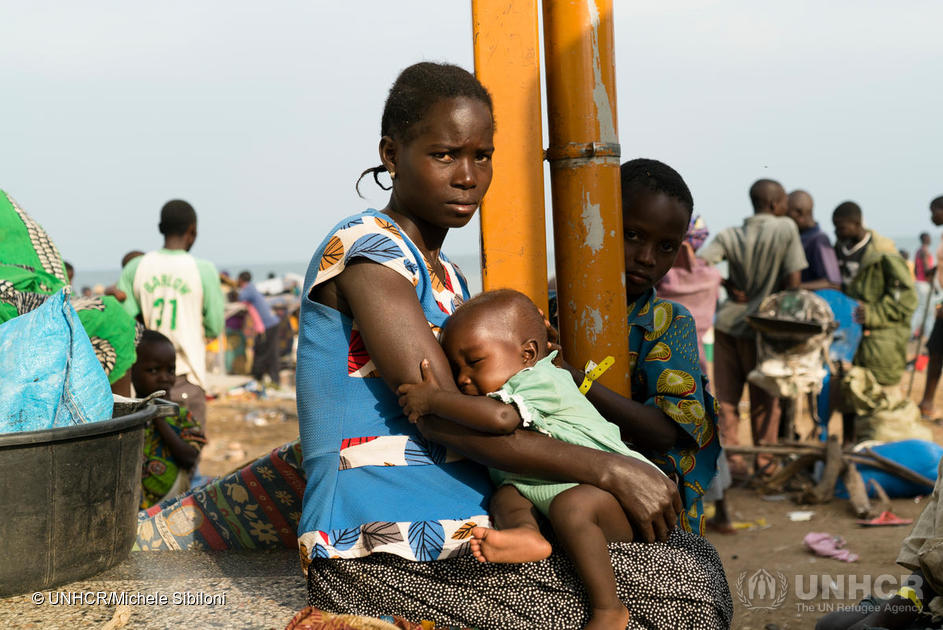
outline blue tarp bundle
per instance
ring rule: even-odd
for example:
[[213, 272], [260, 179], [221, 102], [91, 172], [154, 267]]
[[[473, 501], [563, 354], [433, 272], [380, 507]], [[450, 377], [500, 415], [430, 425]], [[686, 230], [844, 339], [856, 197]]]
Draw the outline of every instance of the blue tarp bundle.
[[93, 347], [69, 299], [69, 287], [49, 297], [43, 305], [30, 312], [10, 320], [0, 326], [0, 433], [48, 429], [109, 419], [112, 414], [113, 400], [108, 379], [96, 357]]

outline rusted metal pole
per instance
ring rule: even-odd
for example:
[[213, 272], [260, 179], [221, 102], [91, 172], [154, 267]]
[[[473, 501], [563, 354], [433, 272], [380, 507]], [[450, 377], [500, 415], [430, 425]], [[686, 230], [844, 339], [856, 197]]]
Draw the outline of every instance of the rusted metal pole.
[[623, 395], [629, 395], [623, 240], [619, 172], [620, 152], [617, 133], [612, 10], [612, 0], [543, 0], [550, 147], [546, 153], [551, 165], [554, 240], [561, 334], [567, 362], [580, 367], [588, 358], [598, 362], [609, 354], [617, 360], [599, 381]]
[[526, 294], [546, 312], [548, 300], [546, 234], [544, 198], [538, 11], [537, 0], [472, 0], [475, 73], [492, 95], [497, 125], [493, 181], [481, 208], [481, 255], [483, 288], [487, 290], [501, 288], [514, 288]]

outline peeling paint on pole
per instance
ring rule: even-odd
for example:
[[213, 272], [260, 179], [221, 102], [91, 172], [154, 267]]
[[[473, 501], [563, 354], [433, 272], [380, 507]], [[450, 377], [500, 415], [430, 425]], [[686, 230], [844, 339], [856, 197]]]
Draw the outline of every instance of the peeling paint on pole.
[[590, 195], [588, 192], [584, 194], [584, 202], [581, 217], [586, 236], [585, 241], [585, 245], [591, 249], [594, 255], [603, 247], [605, 232], [600, 208], [600, 204], [593, 204], [590, 199]]
[[605, 386], [627, 397], [630, 393], [626, 333], [625, 281], [619, 189], [620, 174], [615, 101], [614, 59], [612, 53], [612, 0], [544, 0], [544, 39], [547, 63], [549, 145], [546, 155], [551, 164], [555, 255], [561, 337], [566, 358], [574, 365], [582, 365], [588, 359], [614, 356], [615, 364], [601, 377]]
[[616, 143], [618, 140], [615, 123], [608, 91], [602, 75], [599, 46], [599, 36], [600, 16], [595, 0], [586, 0], [592, 28], [591, 42], [593, 54], [593, 100], [596, 107], [600, 141], [606, 143]]
[[590, 306], [586, 306], [583, 311], [580, 318], [580, 324], [582, 328], [587, 334], [590, 344], [595, 344], [597, 336], [601, 334], [603, 330], [603, 320], [599, 310]]

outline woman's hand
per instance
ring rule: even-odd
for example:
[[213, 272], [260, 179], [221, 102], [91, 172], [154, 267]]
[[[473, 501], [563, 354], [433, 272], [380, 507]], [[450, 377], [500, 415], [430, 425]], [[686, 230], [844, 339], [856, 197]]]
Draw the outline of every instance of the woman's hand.
[[683, 508], [676, 484], [650, 464], [633, 458], [607, 454], [608, 461], [601, 462], [604, 467], [598, 486], [614, 495], [622, 506], [635, 531], [639, 533], [641, 539], [647, 542], [662, 541], [666, 540], [669, 532], [675, 527], [679, 515]]
[[432, 413], [432, 397], [442, 389], [431, 369], [428, 359], [423, 359], [420, 365], [421, 382], [417, 384], [402, 384], [397, 389], [398, 401], [409, 421], [415, 424], [420, 417]]

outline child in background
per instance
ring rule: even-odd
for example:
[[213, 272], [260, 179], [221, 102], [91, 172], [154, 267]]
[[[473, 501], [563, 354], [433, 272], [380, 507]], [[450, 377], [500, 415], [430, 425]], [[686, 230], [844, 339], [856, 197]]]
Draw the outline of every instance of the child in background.
[[[568, 373], [552, 364], [556, 352], [548, 352], [547, 332], [542, 315], [526, 295], [508, 289], [483, 293], [465, 303], [445, 322], [440, 339], [461, 393], [442, 390], [423, 361], [421, 383], [402, 385], [398, 391], [404, 412], [412, 422], [431, 413], [485, 433], [508, 434], [520, 428], [540, 431], [559, 440], [645, 460], [621, 441], [618, 427], [607, 422], [582, 395]], [[618, 597], [607, 542], [631, 542], [634, 534], [620, 504], [610, 493], [589, 485], [540, 480], [492, 469], [491, 478], [499, 487], [492, 500], [493, 521], [501, 529], [472, 528], [472, 552], [481, 561], [516, 563], [540, 560], [549, 556], [552, 548], [540, 532], [535, 509], [548, 518], [556, 536], [575, 566], [589, 595], [593, 615], [587, 628], [624, 628], [630, 616]]]
[[[187, 490], [201, 450], [206, 441], [203, 431], [185, 407], [180, 407], [178, 415], [170, 418], [158, 418], [148, 425], [145, 432], [141, 509], [145, 509], [166, 499], [175, 497]], [[173, 343], [161, 333], [151, 330], [144, 330], [137, 348], [137, 361], [132, 368], [132, 382], [137, 396], [143, 398], [159, 390], [170, 391], [175, 379], [176, 354]]]
[[[118, 301], [123, 303], [127, 299], [127, 295], [125, 292], [118, 289], [116, 284], [112, 284], [104, 289], [104, 294], [115, 297]], [[131, 250], [124, 255], [121, 262], [122, 269], [132, 260], [145, 254], [138, 250]], [[135, 318], [140, 321], [140, 317]]]
[[[654, 287], [672, 267], [687, 233], [693, 210], [693, 198], [681, 175], [666, 164], [651, 159], [635, 159], [621, 165], [622, 204], [629, 334], [628, 341], [631, 399], [626, 398], [598, 383], [593, 384], [586, 396], [605, 418], [621, 429], [622, 437], [659, 466], [664, 473], [677, 480], [684, 508], [678, 521], [682, 529], [703, 535], [706, 527], [702, 496], [716, 474], [718, 456], [721, 451], [717, 429], [717, 411], [713, 397], [706, 390], [706, 377], [701, 371], [696, 324], [690, 312], [682, 305], [656, 297]], [[565, 365], [577, 383], [584, 378], [583, 371]]]

